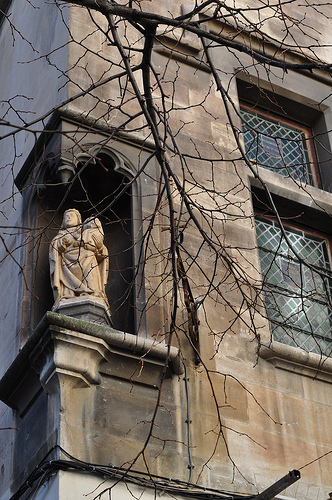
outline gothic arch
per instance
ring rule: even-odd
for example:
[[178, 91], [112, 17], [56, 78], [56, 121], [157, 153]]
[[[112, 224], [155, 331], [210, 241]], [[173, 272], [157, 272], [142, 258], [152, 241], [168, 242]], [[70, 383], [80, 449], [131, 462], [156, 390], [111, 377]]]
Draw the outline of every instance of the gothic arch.
[[135, 176], [138, 170], [121, 152], [108, 146], [101, 147], [91, 143], [85, 145], [81, 143], [79, 148], [73, 150], [65, 155], [50, 154], [39, 169], [38, 182], [25, 195], [27, 223], [34, 226], [35, 239], [27, 249], [27, 266], [31, 288], [26, 295], [25, 303], [26, 317], [25, 323], [28, 330], [34, 328], [45, 312], [52, 308], [53, 298], [49, 283], [48, 268], [48, 245], [60, 226], [63, 212], [70, 207], [78, 208], [84, 219], [93, 214], [98, 215], [103, 225], [110, 258], [110, 270], [108, 283], [106, 289], [111, 308], [113, 322], [116, 329], [127, 332], [145, 334], [143, 277], [140, 265], [141, 213], [140, 181]]

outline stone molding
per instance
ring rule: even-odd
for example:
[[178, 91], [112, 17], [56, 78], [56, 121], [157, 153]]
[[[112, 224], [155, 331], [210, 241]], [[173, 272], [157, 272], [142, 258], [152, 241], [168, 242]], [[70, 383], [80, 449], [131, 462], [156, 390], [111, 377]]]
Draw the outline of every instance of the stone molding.
[[39, 375], [42, 386], [46, 393], [51, 394], [57, 392], [58, 388], [58, 377], [65, 378], [70, 388], [87, 387], [101, 382], [101, 377], [98, 368], [101, 361], [106, 358], [108, 347], [105, 341], [97, 338], [73, 331], [63, 329], [52, 325], [47, 331], [45, 335], [33, 350], [30, 355], [30, 362], [32, 366]]
[[[169, 377], [172, 373], [181, 374], [183, 368], [180, 361], [178, 349], [152, 339], [143, 338], [132, 334], [118, 331], [110, 327], [95, 324], [52, 312], [47, 312], [9, 367], [0, 381], [0, 400], [12, 408], [24, 411], [22, 404], [22, 394], [24, 394], [24, 402], [25, 408], [42, 387], [46, 392], [51, 393], [57, 390], [59, 379], [68, 381], [70, 388], [87, 387], [101, 383], [101, 378], [100, 372], [107, 375], [126, 379], [136, 383], [157, 387], [162, 375]], [[40, 376], [40, 383], [36, 375], [36, 371]], [[30, 384], [33, 377], [34, 383]]]
[[275, 367], [300, 374], [311, 378], [327, 382], [332, 383], [332, 358], [306, 351], [302, 349], [294, 347], [274, 341], [268, 344], [261, 345], [259, 352], [259, 356], [267, 361], [272, 363]]

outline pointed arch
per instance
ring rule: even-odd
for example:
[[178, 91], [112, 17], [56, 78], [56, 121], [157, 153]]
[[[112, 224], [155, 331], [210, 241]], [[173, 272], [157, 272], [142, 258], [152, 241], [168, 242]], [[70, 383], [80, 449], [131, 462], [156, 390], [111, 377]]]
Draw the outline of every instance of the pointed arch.
[[27, 213], [38, 234], [38, 228], [46, 228], [40, 237], [38, 244], [34, 242], [28, 252], [27, 267], [31, 269], [32, 294], [27, 292], [26, 325], [29, 330], [33, 329], [46, 311], [51, 309], [53, 302], [52, 292], [49, 285], [48, 266], [48, 251], [49, 243], [56, 233], [61, 222], [63, 212], [70, 207], [80, 210], [83, 220], [94, 214], [101, 220], [105, 234], [105, 242], [109, 252], [110, 270], [106, 290], [111, 309], [113, 324], [116, 329], [135, 334], [146, 335], [144, 307], [144, 293], [141, 251], [141, 224], [142, 216], [140, 186], [140, 180], [136, 175], [138, 168], [119, 151], [113, 147], [81, 142], [77, 148], [73, 148], [69, 155], [51, 155], [55, 160], [45, 161], [39, 173], [38, 187], [34, 189], [33, 195], [27, 191], [26, 200]]

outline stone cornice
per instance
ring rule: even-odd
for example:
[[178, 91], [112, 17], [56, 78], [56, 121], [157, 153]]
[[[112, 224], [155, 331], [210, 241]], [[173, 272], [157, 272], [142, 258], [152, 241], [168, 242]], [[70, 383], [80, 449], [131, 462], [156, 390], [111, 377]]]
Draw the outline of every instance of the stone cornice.
[[[118, 331], [112, 328], [91, 323], [52, 312], [47, 312], [9, 367], [0, 381], [0, 399], [9, 406], [15, 409], [24, 410], [21, 402], [22, 394], [26, 394], [24, 398], [25, 404], [29, 397], [26, 393], [30, 386], [29, 380], [31, 376], [36, 379], [35, 371], [40, 372], [42, 385], [46, 384], [51, 372], [51, 363], [55, 371], [58, 369], [77, 373], [76, 378], [84, 380], [86, 384], [93, 383], [98, 384], [100, 380], [97, 372], [100, 361], [104, 361], [103, 373], [118, 377], [132, 380], [133, 370], [133, 363], [147, 367], [147, 372], [142, 380], [136, 375], [135, 382], [156, 386], [159, 379], [165, 371], [180, 374], [182, 369], [177, 348], [165, 344], [161, 342]], [[63, 346], [65, 344], [69, 348], [76, 350], [95, 353], [96, 368], [89, 368], [91, 373], [86, 371], [84, 365], [69, 367], [70, 359], [60, 360], [57, 367], [56, 350], [59, 345]], [[29, 398], [33, 398], [42, 387], [35, 385]], [[120, 358], [122, 362], [122, 369], [119, 373], [114, 366]], [[153, 380], [149, 381], [149, 370], [152, 366], [153, 370]], [[111, 360], [112, 368], [107, 368], [107, 360]], [[45, 376], [45, 364], [49, 365]], [[126, 371], [126, 360], [128, 360], [128, 370]]]
[[289, 345], [273, 341], [273, 342], [261, 346], [259, 352], [259, 356], [267, 361], [271, 362], [275, 367], [300, 374], [301, 375], [331, 383], [332, 383], [332, 358], [306, 351], [302, 349], [290, 346]]

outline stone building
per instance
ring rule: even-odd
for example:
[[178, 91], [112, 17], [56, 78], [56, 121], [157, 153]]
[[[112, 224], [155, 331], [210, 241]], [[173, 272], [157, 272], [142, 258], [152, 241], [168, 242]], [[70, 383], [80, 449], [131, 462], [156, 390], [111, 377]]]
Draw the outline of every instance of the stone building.
[[[329, 500], [332, 490], [332, 456], [331, 261], [332, 163], [330, 141], [332, 125], [330, 6], [312, 1], [275, 2], [213, 2], [186, 4], [143, 1], [113, 4], [114, 12], [82, 0], [82, 6], [55, 2], [0, 0], [0, 66], [1, 256], [0, 491], [1, 499], [86, 499], [175, 498]], [[84, 220], [97, 214], [103, 228], [109, 269], [104, 306], [89, 293], [55, 307], [49, 265], [50, 244], [59, 232], [65, 210], [76, 208]], [[154, 71], [148, 71], [150, 54]]]

